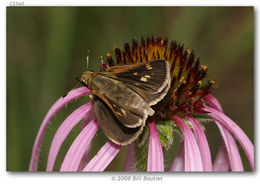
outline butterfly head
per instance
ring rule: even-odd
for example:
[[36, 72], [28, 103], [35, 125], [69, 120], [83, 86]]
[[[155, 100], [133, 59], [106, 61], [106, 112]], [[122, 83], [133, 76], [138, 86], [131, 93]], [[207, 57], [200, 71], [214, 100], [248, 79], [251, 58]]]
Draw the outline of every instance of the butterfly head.
[[85, 71], [80, 78], [77, 78], [78, 81], [83, 85], [87, 87], [88, 87], [88, 83], [90, 78], [93, 73], [94, 72], [89, 71]]

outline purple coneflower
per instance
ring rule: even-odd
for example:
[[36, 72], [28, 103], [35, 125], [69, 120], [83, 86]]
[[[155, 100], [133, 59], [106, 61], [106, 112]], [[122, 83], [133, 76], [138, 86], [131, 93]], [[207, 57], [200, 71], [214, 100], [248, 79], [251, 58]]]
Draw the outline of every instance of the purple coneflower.
[[[220, 103], [211, 94], [215, 88], [214, 81], [205, 81], [208, 75], [206, 65], [200, 65], [199, 59], [194, 60], [194, 53], [189, 49], [184, 50], [183, 46], [174, 41], [168, 46], [168, 39], [163, 40], [159, 37], [155, 38], [147, 38], [146, 41], [142, 38], [140, 47], [135, 39], [133, 39], [132, 51], [128, 42], [124, 42], [124, 52], [115, 47], [117, 64], [123, 64], [136, 63], [158, 59], [167, 60], [170, 66], [171, 78], [171, 86], [167, 94], [159, 103], [152, 107], [155, 111], [155, 114], [147, 119], [146, 125], [142, 133], [136, 141], [129, 145], [125, 164], [124, 171], [143, 170], [154, 171], [243, 171], [243, 165], [235, 139], [239, 142], [245, 152], [253, 171], [254, 169], [254, 146], [240, 127], [233, 121], [223, 113]], [[60, 171], [104, 171], [120, 150], [121, 146], [117, 145], [110, 141], [105, 144], [91, 160], [90, 158], [91, 142], [99, 127], [94, 114], [91, 103], [86, 103], [71, 113], [59, 127], [52, 141], [49, 152], [46, 171], [53, 171], [54, 164], [60, 149], [67, 136], [74, 127], [82, 120], [81, 130], [70, 147], [65, 157], [61, 166]], [[82, 87], [71, 91], [64, 97], [62, 97], [51, 107], [43, 121], [34, 144], [29, 170], [32, 171], [37, 171], [40, 147], [42, 142], [43, 136], [48, 125], [57, 112], [70, 102], [83, 96], [92, 94], [90, 89]], [[211, 152], [206, 138], [205, 131], [206, 124], [202, 125], [202, 121], [213, 120], [219, 129], [223, 141], [217, 154], [215, 161], [213, 162], [211, 156]], [[173, 149], [178, 152], [170, 166], [169, 170], [165, 169], [164, 152], [172, 147], [173, 137], [177, 133], [179, 137], [179, 141], [178, 149]], [[115, 64], [110, 54], [108, 54], [106, 60], [100, 64], [101, 71], [106, 71], [107, 67], [115, 66]]]

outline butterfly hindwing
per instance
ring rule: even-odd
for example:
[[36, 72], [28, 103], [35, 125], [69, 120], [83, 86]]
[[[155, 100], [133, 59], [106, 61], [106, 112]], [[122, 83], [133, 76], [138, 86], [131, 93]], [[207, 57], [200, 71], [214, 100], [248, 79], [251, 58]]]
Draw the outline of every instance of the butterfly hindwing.
[[99, 124], [106, 136], [113, 142], [119, 145], [125, 145], [129, 144], [137, 138], [142, 131], [145, 123], [145, 121], [142, 122], [141, 126], [134, 128], [129, 128], [124, 125], [120, 122], [106, 103], [99, 98], [96, 97], [93, 102], [93, 108], [94, 110]]

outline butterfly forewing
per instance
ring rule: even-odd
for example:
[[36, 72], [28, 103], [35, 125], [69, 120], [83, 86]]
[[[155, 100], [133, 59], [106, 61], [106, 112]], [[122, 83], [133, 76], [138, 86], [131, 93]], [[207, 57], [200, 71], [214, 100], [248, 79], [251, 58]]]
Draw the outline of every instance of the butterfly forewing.
[[102, 99], [110, 108], [114, 113], [120, 122], [121, 122], [126, 126], [133, 128], [141, 125], [143, 120], [144, 120], [149, 116], [153, 115], [154, 111], [150, 107], [135, 91], [127, 87], [124, 83], [108, 77], [102, 75], [102, 73], [97, 73], [93, 81], [92, 89], [93, 93]]

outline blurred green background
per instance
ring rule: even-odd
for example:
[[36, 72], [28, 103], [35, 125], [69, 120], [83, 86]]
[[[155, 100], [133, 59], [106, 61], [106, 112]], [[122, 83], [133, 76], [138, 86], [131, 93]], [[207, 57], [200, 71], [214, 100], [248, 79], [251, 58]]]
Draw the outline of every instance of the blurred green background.
[[[48, 110], [55, 101], [76, 85], [75, 77], [79, 77], [86, 67], [85, 57], [86, 51], [90, 49], [90, 69], [97, 71], [99, 63], [99, 56], [104, 56], [109, 52], [113, 54], [113, 46], [123, 47], [123, 40], [131, 41], [134, 36], [140, 41], [141, 36], [159, 35], [170, 40], [176, 40], [193, 49], [197, 57], [201, 57], [201, 63], [209, 66], [210, 79], [216, 80], [219, 87], [214, 94], [222, 104], [225, 113], [237, 123], [254, 143], [254, 7], [31, 7], [13, 8], [7, 7], [7, 166], [7, 171], [27, 171], [29, 164], [33, 143], [41, 123]], [[46, 133], [41, 151], [39, 166], [40, 171], [45, 169], [49, 146], [56, 129], [69, 113], [88, 100], [83, 98], [75, 103], [69, 104], [67, 108], [58, 113]], [[213, 160], [221, 142], [218, 128], [210, 123], [206, 128], [206, 132], [212, 152]], [[124, 148], [113, 161], [106, 170], [122, 170], [126, 149]], [[56, 163], [56, 170], [79, 129], [77, 126], [64, 145]], [[106, 140], [100, 132], [95, 137], [92, 155], [96, 153]], [[251, 170], [242, 150], [241, 152], [246, 170]]]

